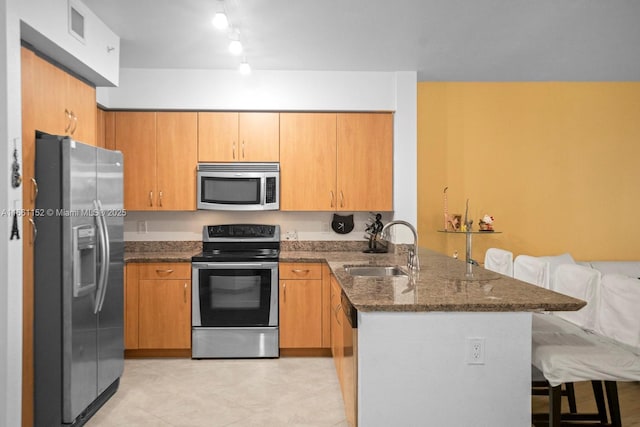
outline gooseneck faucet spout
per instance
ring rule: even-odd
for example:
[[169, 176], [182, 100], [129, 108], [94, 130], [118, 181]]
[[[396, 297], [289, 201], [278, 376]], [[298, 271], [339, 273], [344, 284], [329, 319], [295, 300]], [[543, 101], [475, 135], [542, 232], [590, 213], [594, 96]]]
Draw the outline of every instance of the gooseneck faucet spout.
[[419, 259], [417, 254], [418, 236], [416, 229], [413, 225], [406, 221], [400, 220], [396, 220], [388, 223], [384, 226], [381, 232], [381, 237], [388, 241], [388, 230], [391, 226], [396, 225], [403, 225], [409, 228], [413, 234], [414, 239], [412, 247], [409, 250], [408, 255], [407, 266], [410, 271], [420, 270]]

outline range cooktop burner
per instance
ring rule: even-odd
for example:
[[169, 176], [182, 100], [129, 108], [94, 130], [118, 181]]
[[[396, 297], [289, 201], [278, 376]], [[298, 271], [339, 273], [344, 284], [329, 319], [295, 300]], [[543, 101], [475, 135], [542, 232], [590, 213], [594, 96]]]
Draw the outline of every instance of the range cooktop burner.
[[192, 262], [245, 262], [255, 260], [268, 261], [278, 261], [280, 246], [280, 229], [278, 225], [237, 224], [229, 225], [209, 225], [203, 227], [203, 251], [199, 254], [192, 257]]

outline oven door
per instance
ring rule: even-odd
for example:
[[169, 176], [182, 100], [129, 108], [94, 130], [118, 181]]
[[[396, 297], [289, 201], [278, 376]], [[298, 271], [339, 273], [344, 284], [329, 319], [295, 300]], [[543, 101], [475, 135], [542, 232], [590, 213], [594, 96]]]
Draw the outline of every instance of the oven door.
[[215, 262], [213, 263], [192, 263], [192, 327], [245, 327], [278, 326], [278, 262]]

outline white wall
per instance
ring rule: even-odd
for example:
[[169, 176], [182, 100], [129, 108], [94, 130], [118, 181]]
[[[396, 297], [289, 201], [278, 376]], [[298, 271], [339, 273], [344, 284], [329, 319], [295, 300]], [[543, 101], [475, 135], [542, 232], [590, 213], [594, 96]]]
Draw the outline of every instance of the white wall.
[[[473, 313], [469, 312], [391, 313], [368, 313], [358, 312], [358, 383], [359, 425], [370, 427], [398, 425], [407, 426], [419, 426], [426, 425], [459, 427], [530, 426], [531, 313]], [[481, 365], [468, 365], [467, 360], [467, 337], [485, 339], [485, 363]]]
[[[297, 111], [394, 111], [394, 213], [384, 213], [383, 223], [395, 217], [414, 223], [417, 219], [417, 168], [416, 159], [417, 135], [417, 74], [413, 72], [330, 72], [298, 71], [255, 71], [249, 76], [243, 76], [235, 71], [131, 69], [121, 69], [120, 86], [116, 88], [97, 88], [98, 104], [110, 109], [249, 110]], [[236, 222], [243, 218], [250, 222], [281, 223], [283, 232], [295, 230], [300, 240], [363, 240], [364, 225], [368, 220], [369, 213], [355, 213], [356, 231], [344, 236], [325, 230], [332, 213], [296, 212], [235, 214], [187, 213], [147, 213], [138, 212], [129, 214], [125, 220], [125, 240], [198, 240], [202, 224]], [[398, 227], [395, 242], [407, 242], [412, 240], [410, 232]], [[139, 234], [140, 221], [147, 221], [147, 232]]]
[[[104, 85], [109, 86], [118, 84], [120, 41], [118, 36], [114, 33], [89, 9], [79, 0], [20, 0], [18, 12], [21, 20], [21, 37], [41, 52], [78, 74], [97, 85]], [[68, 15], [70, 5], [84, 16], [84, 24], [85, 36], [84, 40], [80, 40], [69, 32]]]
[[[5, 210], [21, 208], [21, 188], [15, 189], [11, 187], [10, 174], [14, 141], [20, 150], [21, 136], [19, 24], [16, 9], [18, 0], [0, 0], [0, 140], [2, 144], [0, 151], [0, 164], [6, 165], [1, 168], [5, 173], [0, 174], [0, 209], [3, 213], [0, 218], [0, 426], [19, 426], [21, 418], [22, 338], [22, 240], [9, 240], [11, 225], [11, 218]], [[21, 238], [24, 238], [20, 220]]]

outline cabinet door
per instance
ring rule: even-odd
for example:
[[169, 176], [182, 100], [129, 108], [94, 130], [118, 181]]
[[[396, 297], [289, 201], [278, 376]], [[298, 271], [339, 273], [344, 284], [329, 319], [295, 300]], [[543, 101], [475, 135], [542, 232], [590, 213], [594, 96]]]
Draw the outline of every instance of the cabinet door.
[[238, 147], [238, 137], [239, 117], [237, 112], [198, 112], [198, 162], [218, 162], [235, 161], [239, 160]]
[[97, 114], [96, 95], [95, 88], [72, 76], [67, 74], [66, 77], [66, 86], [67, 88], [65, 102], [66, 108], [69, 112], [71, 116], [71, 122], [69, 131], [67, 133], [74, 139], [81, 142], [92, 145], [96, 145], [96, 118]]
[[157, 196], [156, 207], [160, 210], [180, 210], [184, 211], [196, 209], [196, 174], [198, 141], [197, 137], [198, 125], [197, 113], [185, 112], [157, 112], [156, 133]]
[[124, 159], [124, 207], [128, 210], [155, 210], [157, 197], [156, 182], [156, 112], [116, 112], [115, 123], [115, 133], [116, 149], [122, 151]]
[[320, 348], [322, 344], [322, 332], [321, 309], [322, 295], [321, 280], [281, 280], [280, 285], [280, 301], [279, 318], [280, 348]]
[[357, 410], [357, 342], [354, 341], [354, 334], [346, 315], [341, 308], [339, 315], [341, 317], [342, 329], [342, 340], [341, 344], [342, 364], [341, 366], [342, 370], [341, 382], [340, 382], [347, 420], [349, 426], [356, 426]]
[[391, 113], [337, 113], [337, 176], [338, 210], [349, 211], [392, 211], [393, 177], [393, 117]]
[[275, 162], [279, 161], [279, 113], [255, 112], [244, 112], [239, 114], [239, 159], [242, 161], [259, 162], [263, 161], [268, 162]]
[[67, 96], [67, 82], [70, 77], [67, 73], [32, 52], [28, 51], [32, 57], [31, 81], [27, 90], [28, 97], [23, 99], [23, 104], [27, 104], [37, 119], [37, 130], [57, 135], [68, 135], [71, 125], [68, 115]]
[[343, 332], [341, 316], [341, 288], [332, 274], [330, 279], [331, 285], [330, 302], [331, 300], [331, 348], [338, 378], [340, 383], [342, 383], [342, 369], [343, 349], [342, 338]]
[[139, 349], [190, 349], [191, 327], [190, 296], [190, 282], [186, 280], [139, 280]]
[[99, 147], [114, 150], [116, 149], [115, 142], [115, 112], [103, 110], [99, 108], [97, 109], [96, 132], [96, 145]]
[[336, 210], [336, 113], [280, 113], [280, 165], [281, 169], [280, 184], [280, 210], [301, 211]]

